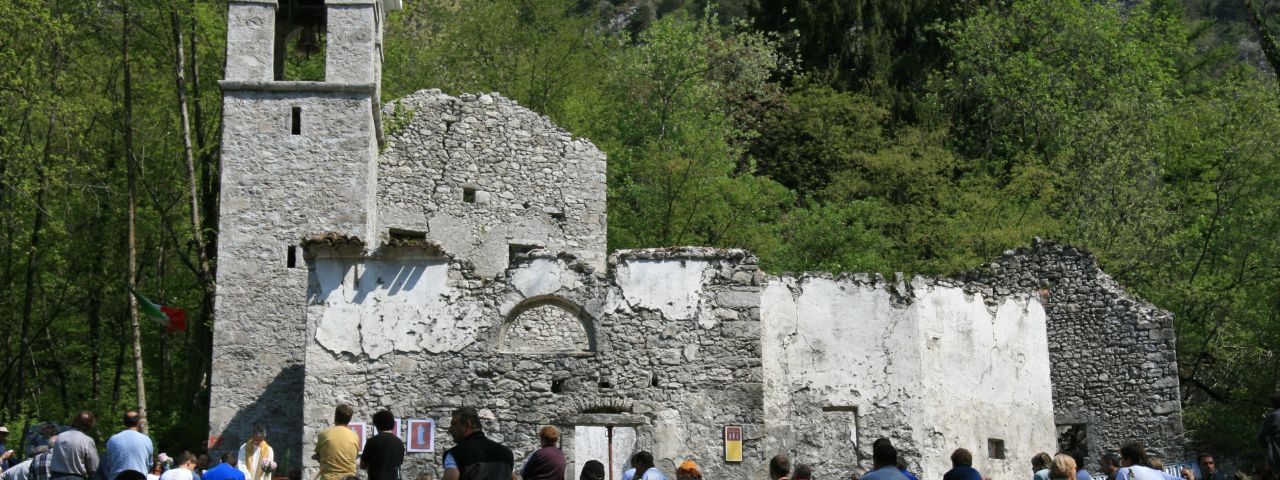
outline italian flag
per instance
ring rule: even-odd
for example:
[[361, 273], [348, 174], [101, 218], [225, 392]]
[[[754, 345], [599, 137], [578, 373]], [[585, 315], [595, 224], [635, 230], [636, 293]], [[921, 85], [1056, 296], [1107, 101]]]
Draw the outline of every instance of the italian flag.
[[186, 331], [187, 327], [186, 318], [186, 313], [183, 309], [175, 307], [156, 305], [148, 299], [134, 290], [130, 290], [137, 300], [141, 314], [161, 325], [169, 332]]

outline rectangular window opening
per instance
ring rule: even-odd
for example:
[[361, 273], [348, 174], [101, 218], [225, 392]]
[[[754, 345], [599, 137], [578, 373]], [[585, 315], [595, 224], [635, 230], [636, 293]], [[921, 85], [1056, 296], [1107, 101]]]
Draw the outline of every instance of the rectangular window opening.
[[1004, 441], [1001, 439], [989, 438], [987, 442], [988, 457], [992, 459], [1005, 459], [1005, 452]]
[[287, 268], [296, 268], [297, 262], [297, 257], [296, 246], [289, 246], [287, 250]]
[[508, 263], [514, 262], [518, 255], [526, 255], [535, 249], [544, 248], [540, 245], [526, 244], [510, 243], [508, 249]]
[[296, 106], [291, 108], [291, 135], [301, 135], [301, 107]]
[[476, 203], [476, 188], [464, 187], [463, 190], [463, 201], [466, 203]]
[[410, 241], [421, 241], [426, 240], [427, 232], [409, 230], [396, 228], [390, 228], [388, 233], [391, 240]]

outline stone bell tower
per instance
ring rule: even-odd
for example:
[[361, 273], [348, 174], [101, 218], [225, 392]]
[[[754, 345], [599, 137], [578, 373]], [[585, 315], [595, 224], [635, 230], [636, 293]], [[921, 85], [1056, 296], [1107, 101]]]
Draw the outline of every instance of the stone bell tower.
[[[381, 118], [379, 108], [383, 24], [387, 10], [400, 9], [398, 0], [229, 0], [225, 80], [220, 82], [223, 93], [222, 180], [217, 285], [211, 382], [210, 449], [216, 451], [235, 451], [256, 424], [265, 427], [278, 462], [288, 451], [290, 467], [300, 464], [301, 450], [304, 342], [308, 280], [306, 261], [299, 245], [305, 236], [330, 233], [370, 240], [376, 220], [375, 195]], [[323, 56], [323, 78], [302, 81], [286, 79], [284, 65], [291, 55]]]

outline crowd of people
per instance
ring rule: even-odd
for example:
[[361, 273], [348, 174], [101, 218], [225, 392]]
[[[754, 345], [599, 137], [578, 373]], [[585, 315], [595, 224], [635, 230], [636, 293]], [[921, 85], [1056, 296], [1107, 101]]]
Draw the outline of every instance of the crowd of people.
[[[275, 453], [266, 440], [266, 429], [254, 426], [249, 439], [236, 451], [223, 454], [218, 464], [210, 467], [210, 457], [183, 451], [175, 457], [155, 452], [153, 441], [144, 433], [144, 419], [133, 410], [122, 416], [123, 429], [109, 438], [101, 457], [94, 439], [96, 416], [88, 411], [77, 414], [69, 429], [43, 438], [24, 461], [17, 463], [14, 452], [4, 447], [9, 431], [0, 425], [0, 480], [270, 480], [277, 477]], [[454, 411], [447, 431], [456, 444], [443, 453], [443, 480], [565, 480], [567, 461], [559, 447], [559, 431], [551, 425], [538, 429], [539, 445], [516, 472], [513, 450], [485, 436], [477, 409], [464, 406]], [[368, 480], [399, 480], [406, 449], [403, 441], [395, 434], [395, 417], [388, 409], [376, 412], [372, 423], [378, 432], [361, 447], [357, 434], [349, 427], [354, 411], [349, 405], [338, 405], [335, 410], [333, 425], [318, 434], [313, 457], [320, 468], [315, 480], [355, 480], [362, 468]], [[1108, 480], [1227, 480], [1211, 454], [1200, 454], [1194, 468], [1183, 468], [1178, 475], [1167, 473], [1159, 460], [1148, 456], [1142, 443], [1135, 441], [1122, 445], [1118, 455], [1108, 454], [1099, 458], [1099, 472]], [[1031, 480], [1094, 480], [1078, 454], [1040, 452], [1031, 459]], [[848, 480], [920, 480], [908, 470], [889, 439], [881, 438], [872, 443], [873, 470], [853, 471]], [[669, 480], [668, 476], [656, 467], [651, 453], [639, 450], [628, 459], [630, 467], [619, 480]], [[1272, 463], [1280, 458], [1280, 393], [1271, 398], [1275, 411], [1267, 417], [1258, 439], [1266, 446]], [[972, 452], [960, 447], [950, 455], [952, 467], [941, 480], [992, 480], [974, 468]], [[768, 476], [771, 480], [813, 480], [813, 469], [803, 464], [792, 466], [788, 456], [779, 454], [769, 461]], [[606, 468], [601, 462], [592, 459], [584, 464], [577, 480], [606, 480]], [[674, 471], [675, 480], [702, 480], [702, 471], [694, 461], [683, 461]], [[1251, 480], [1278, 480], [1268, 464], [1255, 471]], [[417, 480], [435, 480], [434, 471], [417, 476]], [[297, 472], [287, 477], [299, 480]]]

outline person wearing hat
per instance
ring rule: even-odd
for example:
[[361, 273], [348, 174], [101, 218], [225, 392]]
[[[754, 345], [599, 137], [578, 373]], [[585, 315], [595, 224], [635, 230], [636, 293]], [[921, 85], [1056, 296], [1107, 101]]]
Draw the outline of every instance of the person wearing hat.
[[16, 465], [15, 452], [7, 447], [7, 440], [9, 435], [9, 431], [5, 426], [0, 426], [0, 471], [6, 470]]
[[686, 460], [679, 465], [675, 472], [676, 478], [678, 480], [698, 480], [702, 479], [702, 475], [698, 466], [692, 461]]

